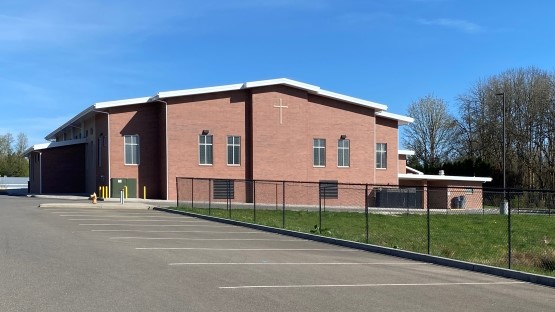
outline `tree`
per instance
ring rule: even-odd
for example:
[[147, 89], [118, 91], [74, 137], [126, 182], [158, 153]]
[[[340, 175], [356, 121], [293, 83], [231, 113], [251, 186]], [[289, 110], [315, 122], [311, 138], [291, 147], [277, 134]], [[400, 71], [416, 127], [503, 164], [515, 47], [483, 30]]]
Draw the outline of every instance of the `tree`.
[[501, 185], [502, 169], [503, 138], [502, 119], [502, 98], [495, 95], [502, 92], [505, 96], [506, 146], [506, 160], [507, 182], [509, 187], [546, 188], [555, 188], [555, 75], [532, 67], [510, 70], [477, 82], [464, 94], [459, 97], [461, 119], [459, 121], [464, 139], [460, 143], [461, 158], [480, 159], [493, 167], [494, 184]]
[[442, 99], [436, 98], [432, 95], [428, 95], [415, 101], [409, 106], [408, 113], [410, 117], [414, 118], [414, 122], [405, 128], [404, 143], [405, 146], [415, 151], [415, 155], [411, 163], [418, 163], [425, 173], [433, 173], [440, 168], [442, 164], [450, 160], [453, 154], [455, 145], [453, 141], [456, 136], [457, 128], [455, 120], [447, 111], [447, 105]]
[[0, 135], [0, 176], [28, 176], [29, 172], [28, 163], [27, 159], [23, 155], [28, 143], [26, 135], [22, 133], [18, 134], [16, 142], [10, 132], [4, 135]]

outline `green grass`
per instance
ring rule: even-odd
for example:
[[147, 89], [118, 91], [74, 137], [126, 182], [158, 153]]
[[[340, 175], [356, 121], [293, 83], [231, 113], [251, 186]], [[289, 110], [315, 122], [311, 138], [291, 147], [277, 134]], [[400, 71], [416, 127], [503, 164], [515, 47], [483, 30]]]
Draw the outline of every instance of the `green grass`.
[[[364, 213], [352, 212], [322, 212], [321, 228], [318, 211], [294, 211], [286, 210], [285, 215], [285, 229], [337, 238], [424, 253], [428, 252], [427, 225], [427, 216], [414, 214], [397, 214], [393, 215], [369, 214], [368, 221], [368, 242], [366, 238], [366, 218]], [[500, 267], [508, 267], [508, 217], [503, 215], [443, 214], [430, 214], [430, 254], [455, 259]], [[535, 215], [512, 215], [511, 220], [512, 268], [519, 270], [545, 275], [555, 276], [555, 216]], [[283, 215], [281, 210], [257, 210], [255, 221], [253, 210], [234, 208], [232, 210], [211, 208], [209, 215], [279, 228], [283, 227]], [[181, 207], [177, 209], [202, 214], [208, 214], [208, 209]]]

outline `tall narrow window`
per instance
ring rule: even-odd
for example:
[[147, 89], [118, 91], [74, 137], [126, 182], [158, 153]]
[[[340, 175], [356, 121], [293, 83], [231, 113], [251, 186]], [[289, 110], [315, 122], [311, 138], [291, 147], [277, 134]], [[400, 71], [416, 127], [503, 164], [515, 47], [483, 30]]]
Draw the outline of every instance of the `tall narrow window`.
[[227, 164], [230, 165], [240, 165], [240, 136], [227, 136]]
[[387, 167], [387, 144], [385, 143], [377, 143], [376, 146], [376, 168], [381, 169], [386, 169]]
[[326, 144], [325, 139], [314, 139], [313, 142], [313, 166], [318, 167], [325, 167], [326, 154], [325, 149]]
[[213, 163], [213, 136], [211, 135], [199, 135], [199, 164], [204, 165], [212, 165]]
[[338, 141], [338, 167], [349, 167], [350, 165], [350, 143], [348, 139], [341, 139], [339, 140]]
[[125, 135], [124, 138], [124, 143], [125, 147], [124, 150], [124, 154], [125, 164], [128, 165], [138, 165], [139, 163], [139, 136], [137, 135]]

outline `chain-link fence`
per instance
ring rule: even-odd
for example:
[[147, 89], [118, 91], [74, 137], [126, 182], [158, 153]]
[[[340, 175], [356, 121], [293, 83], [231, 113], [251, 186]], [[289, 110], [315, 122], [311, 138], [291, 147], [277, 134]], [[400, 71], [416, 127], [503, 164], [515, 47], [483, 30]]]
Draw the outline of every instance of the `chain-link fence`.
[[334, 181], [306, 182], [220, 179], [177, 178], [178, 207], [183, 210], [225, 218], [377, 245], [500, 267], [506, 267], [555, 277], [555, 191], [485, 189], [474, 187], [430, 187], [381, 186], [366, 184], [345, 184]]

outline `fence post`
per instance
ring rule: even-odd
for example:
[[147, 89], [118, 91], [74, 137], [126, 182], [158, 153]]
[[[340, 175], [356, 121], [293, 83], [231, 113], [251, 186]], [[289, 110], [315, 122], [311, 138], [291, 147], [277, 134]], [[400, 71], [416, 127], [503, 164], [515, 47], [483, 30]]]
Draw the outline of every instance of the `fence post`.
[[194, 207], [194, 178], [191, 178], [191, 209], [195, 208]]
[[253, 222], [256, 223], [256, 184], [255, 180], [252, 180], [251, 183], [252, 183], [253, 193]]
[[430, 254], [431, 237], [430, 232], [430, 208], [429, 191], [427, 186], [425, 189], [426, 193], [426, 197], [427, 201], [426, 200], [427, 212], [427, 254]]
[[511, 231], [511, 210], [510, 201], [507, 202], [508, 198], [510, 198], [510, 188], [509, 190], [505, 190], [506, 198], [504, 198], [508, 207], [508, 268], [511, 269], [512, 260], [512, 256]]
[[231, 192], [230, 188], [231, 186], [231, 182], [230, 178], [227, 182], [227, 200], [226, 205], [227, 203], [229, 214], [228, 212], [229, 218], [230, 220], [231, 218]]
[[366, 242], [368, 245], [369, 241], [369, 221], [368, 223], [369, 216], [368, 205], [369, 207], [368, 194], [368, 184], [366, 184], [365, 187], [365, 211], [366, 227], [365, 225], [366, 231]]
[[[176, 177], [176, 193], [177, 191], [176, 202], [178, 208], [179, 206], [179, 182], [178, 184], [179, 179], [180, 178]], [[169, 199], [168, 197], [167, 199]]]
[[208, 213], [209, 211], [208, 215], [211, 215], [211, 205], [212, 189], [212, 179], [208, 179], [209, 188], [208, 189], [208, 200], [209, 202]]
[[321, 234], [322, 222], [322, 194], [321, 192], [322, 190], [320, 182], [318, 185], [319, 189], [318, 193], [319, 201], [319, 222], [318, 226], [319, 226], [318, 230], [318, 234]]
[[285, 181], [282, 181], [282, 228], [285, 228]]

